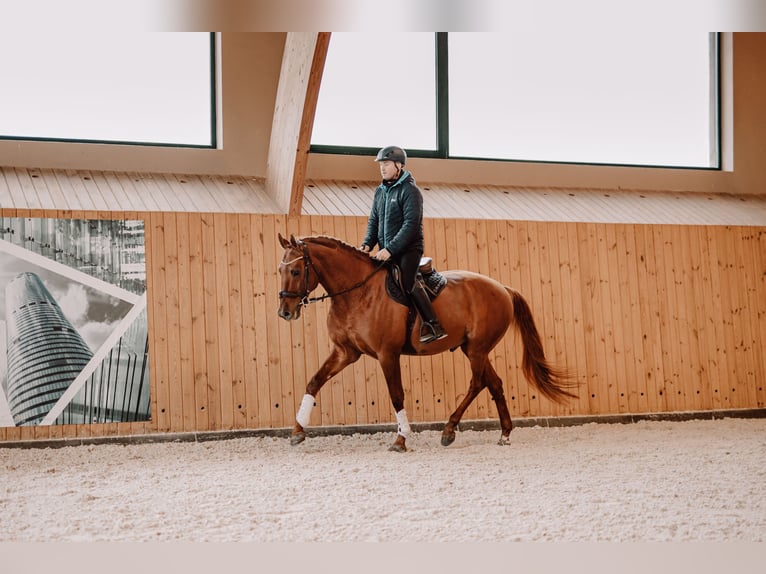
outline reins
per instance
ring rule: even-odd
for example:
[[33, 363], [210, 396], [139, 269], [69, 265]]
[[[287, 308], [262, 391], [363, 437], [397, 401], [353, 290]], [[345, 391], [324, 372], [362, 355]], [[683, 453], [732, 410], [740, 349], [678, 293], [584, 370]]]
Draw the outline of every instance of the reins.
[[[351, 286], [332, 293], [326, 293], [322, 295], [314, 297], [308, 297], [309, 293], [308, 289], [309, 281], [309, 270], [312, 265], [307, 246], [304, 242], [298, 242], [302, 249], [302, 255], [288, 262], [280, 262], [280, 265], [288, 265], [297, 261], [302, 258], [304, 261], [304, 288], [303, 293], [288, 291], [279, 291], [279, 298], [299, 298], [302, 306], [332, 298], [352, 291], [361, 287], [368, 281], [381, 269], [389, 262], [387, 261], [382, 261], [364, 278]], [[321, 274], [315, 269], [319, 281], [321, 284]]]

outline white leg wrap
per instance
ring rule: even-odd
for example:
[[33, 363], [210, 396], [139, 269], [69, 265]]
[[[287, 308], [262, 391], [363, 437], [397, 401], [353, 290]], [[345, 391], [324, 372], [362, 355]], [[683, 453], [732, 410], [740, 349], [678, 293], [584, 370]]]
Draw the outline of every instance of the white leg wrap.
[[314, 397], [309, 394], [305, 394], [302, 400], [300, 407], [296, 416], [296, 422], [305, 428], [309, 425], [311, 413], [312, 409], [313, 409], [315, 400]]
[[396, 413], [396, 417], [398, 425], [398, 434], [406, 438], [408, 437], [411, 432], [411, 428], [410, 427], [405, 409], [402, 409]]

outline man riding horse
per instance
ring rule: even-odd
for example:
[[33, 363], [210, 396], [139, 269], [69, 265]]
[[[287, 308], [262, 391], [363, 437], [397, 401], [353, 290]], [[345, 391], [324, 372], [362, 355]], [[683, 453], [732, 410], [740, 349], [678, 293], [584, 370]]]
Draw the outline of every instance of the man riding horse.
[[377, 244], [379, 251], [372, 256], [380, 261], [393, 260], [400, 269], [402, 287], [421, 317], [422, 323], [419, 340], [422, 344], [444, 339], [448, 335], [437, 318], [428, 295], [422, 283], [415, 280], [424, 249], [423, 216], [423, 197], [411, 173], [405, 169], [406, 153], [401, 147], [389, 146], [381, 149], [374, 160], [379, 163], [382, 181], [375, 191], [365, 237], [360, 248], [369, 253]]

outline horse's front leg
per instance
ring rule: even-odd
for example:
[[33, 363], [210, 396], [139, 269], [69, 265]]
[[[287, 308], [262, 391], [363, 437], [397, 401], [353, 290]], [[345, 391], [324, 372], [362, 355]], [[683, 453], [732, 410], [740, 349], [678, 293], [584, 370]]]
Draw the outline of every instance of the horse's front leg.
[[404, 392], [401, 377], [400, 356], [396, 354], [391, 355], [379, 356], [379, 360], [385, 377], [397, 421], [397, 437], [389, 450], [397, 452], [406, 452], [406, 440], [411, 431], [406, 412], [404, 408]]
[[334, 345], [329, 356], [325, 360], [321, 367], [314, 375], [307, 384], [306, 391], [296, 416], [296, 421], [290, 439], [291, 445], [297, 445], [306, 439], [305, 429], [309, 424], [315, 398], [319, 391], [326, 382], [360, 357], [360, 352], [355, 349]]

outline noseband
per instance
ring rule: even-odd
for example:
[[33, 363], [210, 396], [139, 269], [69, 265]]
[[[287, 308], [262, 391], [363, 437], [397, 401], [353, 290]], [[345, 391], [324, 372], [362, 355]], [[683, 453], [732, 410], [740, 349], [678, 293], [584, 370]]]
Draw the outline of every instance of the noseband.
[[[303, 306], [352, 291], [364, 285], [372, 276], [390, 262], [388, 261], [381, 261], [365, 278], [348, 288], [342, 289], [333, 293], [326, 293], [317, 297], [309, 297], [309, 277], [310, 269], [312, 265], [307, 246], [304, 242], [298, 240], [297, 244], [301, 249], [302, 255], [288, 262], [280, 262], [280, 265], [289, 265], [301, 259], [304, 261], [304, 284], [302, 292], [288, 291], [281, 290], [279, 293], [279, 299], [290, 298], [296, 298], [300, 299], [299, 305]], [[317, 270], [315, 270], [319, 282], [321, 283], [321, 278]]]

